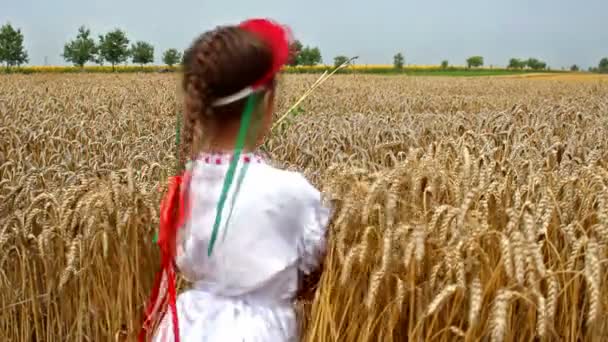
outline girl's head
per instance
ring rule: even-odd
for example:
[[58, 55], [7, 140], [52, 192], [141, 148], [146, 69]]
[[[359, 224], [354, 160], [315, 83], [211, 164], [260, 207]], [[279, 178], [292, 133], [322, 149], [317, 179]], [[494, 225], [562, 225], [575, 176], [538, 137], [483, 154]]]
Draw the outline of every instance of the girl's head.
[[233, 148], [247, 101], [253, 96], [254, 105], [246, 148], [254, 148], [261, 142], [269, 129], [272, 118], [275, 90], [275, 75], [287, 60], [289, 43], [288, 31], [278, 25], [266, 20], [252, 20], [237, 26], [219, 27], [198, 37], [185, 53], [182, 88], [184, 93], [184, 127], [182, 157], [190, 156], [196, 153], [202, 148], [228, 150]]

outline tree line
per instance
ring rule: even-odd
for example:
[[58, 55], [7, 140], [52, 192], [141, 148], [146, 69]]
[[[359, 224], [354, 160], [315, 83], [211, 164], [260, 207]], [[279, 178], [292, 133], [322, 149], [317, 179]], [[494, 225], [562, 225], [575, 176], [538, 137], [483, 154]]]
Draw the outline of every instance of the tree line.
[[[130, 41], [124, 31], [116, 29], [98, 37], [97, 43], [91, 35], [91, 31], [82, 25], [78, 30], [76, 38], [66, 43], [63, 50], [62, 56], [67, 62], [71, 62], [74, 65], [82, 68], [88, 61], [102, 65], [106, 62], [110, 63], [114, 71], [116, 65], [127, 62], [130, 57], [132, 63], [143, 66], [154, 61], [154, 48], [152, 44], [144, 41], [136, 41], [129, 46]], [[176, 49], [172, 48], [165, 51], [162, 58], [164, 63], [169, 66], [173, 66], [179, 63], [182, 58], [182, 53]]]
[[[115, 29], [102, 35], [95, 39], [88, 28], [81, 26], [78, 30], [76, 37], [65, 44], [61, 55], [64, 60], [82, 68], [87, 63], [95, 63], [101, 65], [108, 63], [112, 65], [112, 69], [115, 70], [115, 66], [129, 61], [142, 66], [153, 62], [155, 50], [151, 43], [144, 41], [131, 42], [124, 31], [120, 29]], [[20, 66], [29, 62], [29, 56], [24, 47], [24, 36], [20, 29], [15, 28], [8, 22], [0, 28], [0, 63], [4, 64], [7, 70], [11, 67]], [[290, 47], [291, 56], [289, 66], [314, 66], [322, 63], [323, 59], [319, 47], [305, 46], [297, 39]], [[509, 69], [520, 69], [544, 70], [548, 68], [546, 62], [533, 58], [524, 59], [516, 58], [510, 58], [508, 65]], [[182, 62], [183, 53], [174, 48], [163, 51], [162, 62], [171, 67]], [[484, 65], [484, 58], [480, 56], [472, 56], [466, 59], [467, 68], [476, 68]], [[608, 56], [601, 59], [597, 67], [588, 68], [590, 72], [608, 73]], [[405, 57], [401, 52], [393, 56], [393, 66], [397, 69], [402, 69], [405, 63]], [[334, 65], [339, 66], [346, 63], [350, 60], [347, 56], [342, 55], [334, 57]], [[449, 62], [445, 60], [441, 62], [441, 67], [446, 70], [449, 66]], [[579, 71], [578, 65], [571, 65], [570, 71]]]

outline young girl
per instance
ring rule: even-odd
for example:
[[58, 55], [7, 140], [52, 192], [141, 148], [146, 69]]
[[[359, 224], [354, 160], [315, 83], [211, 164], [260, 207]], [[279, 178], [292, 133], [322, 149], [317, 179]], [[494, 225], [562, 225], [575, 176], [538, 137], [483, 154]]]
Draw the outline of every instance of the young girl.
[[[330, 212], [321, 202], [321, 195], [302, 175], [273, 168], [255, 151], [271, 127], [275, 90], [275, 76], [288, 59], [290, 38], [288, 30], [268, 20], [249, 20], [238, 26], [221, 27], [200, 36], [185, 53], [183, 83], [185, 102], [184, 146], [193, 146], [186, 151], [192, 158], [184, 174], [173, 178], [161, 208], [161, 229], [158, 242], [162, 257], [162, 270], [157, 277], [140, 340], [152, 337], [153, 341], [267, 341], [278, 342], [299, 340], [293, 303], [298, 287], [299, 275], [309, 274], [318, 268], [325, 249], [325, 232]], [[193, 288], [175, 297], [175, 276], [176, 268], [193, 284]]]

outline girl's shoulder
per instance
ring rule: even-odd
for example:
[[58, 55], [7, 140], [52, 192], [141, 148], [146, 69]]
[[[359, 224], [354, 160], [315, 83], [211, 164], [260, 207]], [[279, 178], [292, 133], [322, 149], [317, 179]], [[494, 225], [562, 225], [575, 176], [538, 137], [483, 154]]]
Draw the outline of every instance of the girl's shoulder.
[[277, 168], [268, 164], [265, 164], [256, 169], [255, 176], [251, 178], [252, 183], [254, 180], [259, 186], [263, 186], [266, 190], [283, 201], [297, 201], [301, 203], [308, 204], [317, 203], [320, 199], [320, 191], [300, 172]]
[[[243, 161], [238, 165], [234, 175], [236, 183], [244, 171], [244, 176], [242, 186], [238, 185], [239, 189], [239, 197], [248, 198], [249, 202], [254, 202], [261, 206], [265, 203], [276, 205], [280, 207], [287, 207], [297, 210], [302, 209], [302, 205], [306, 206], [315, 205], [320, 199], [320, 193], [301, 172], [286, 170], [276, 166], [266, 158], [256, 156], [251, 153], [243, 157]], [[228, 169], [230, 156], [203, 155], [190, 166], [192, 173], [193, 185], [192, 190], [207, 194], [213, 189], [217, 191], [222, 188]]]
[[[258, 169], [258, 170], [264, 173], [263, 182], [257, 183], [259, 187], [259, 196], [256, 196], [256, 207], [259, 209], [263, 207], [268, 213], [281, 213], [281, 217], [288, 218], [294, 222], [291, 226], [300, 229], [300, 233], [305, 236], [322, 235], [331, 214], [331, 206], [323, 197], [321, 191], [314, 186], [302, 173], [298, 172], [280, 169], [266, 165]], [[251, 177], [250, 181], [254, 182], [256, 178]]]

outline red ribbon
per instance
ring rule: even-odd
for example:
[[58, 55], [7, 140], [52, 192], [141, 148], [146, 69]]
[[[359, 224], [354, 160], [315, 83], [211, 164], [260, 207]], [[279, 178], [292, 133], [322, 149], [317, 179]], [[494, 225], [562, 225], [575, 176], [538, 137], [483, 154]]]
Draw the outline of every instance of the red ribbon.
[[272, 66], [263, 77], [251, 85], [254, 89], [271, 81], [274, 77], [288, 61], [290, 52], [289, 47], [292, 40], [292, 35], [290, 29], [269, 19], [251, 19], [241, 23], [239, 27], [255, 35], [265, 43], [272, 52]]
[[[156, 276], [149, 302], [145, 312], [145, 318], [139, 336], [139, 342], [145, 342], [146, 338], [157, 321], [161, 317], [166, 313], [167, 305], [171, 311], [174, 340], [179, 342], [179, 328], [176, 304], [176, 275], [174, 262], [176, 254], [176, 239], [179, 228], [184, 224], [188, 210], [187, 187], [190, 180], [190, 173], [186, 172], [183, 176], [175, 176], [170, 178], [167, 192], [161, 203], [160, 214], [160, 230], [158, 240], [161, 256], [161, 268]], [[161, 295], [161, 286], [165, 279], [167, 288]]]

